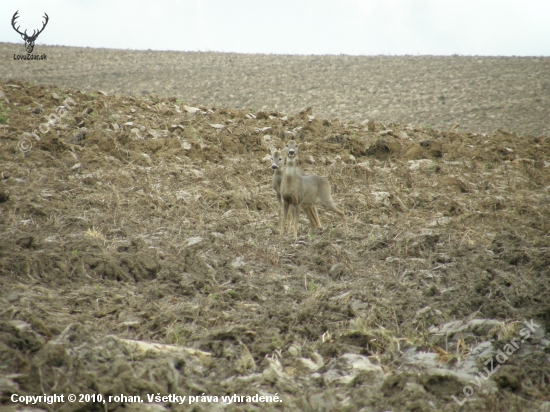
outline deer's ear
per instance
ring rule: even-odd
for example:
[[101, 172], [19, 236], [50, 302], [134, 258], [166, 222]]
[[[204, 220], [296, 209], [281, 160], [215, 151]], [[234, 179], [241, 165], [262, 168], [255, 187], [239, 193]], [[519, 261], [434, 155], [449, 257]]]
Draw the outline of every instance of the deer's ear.
[[269, 147], [272, 154], [276, 151], [276, 148], [271, 144], [270, 143]]

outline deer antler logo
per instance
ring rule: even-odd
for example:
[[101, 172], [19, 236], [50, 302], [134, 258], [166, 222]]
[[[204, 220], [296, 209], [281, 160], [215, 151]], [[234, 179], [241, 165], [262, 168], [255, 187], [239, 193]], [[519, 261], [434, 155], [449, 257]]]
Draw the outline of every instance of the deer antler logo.
[[39, 31], [33, 30], [33, 34], [30, 36], [27, 35], [27, 30], [24, 32], [19, 31], [19, 26], [15, 28], [16, 20], [18, 17], [18, 11], [16, 11], [12, 18], [12, 26], [16, 32], [20, 34], [22, 38], [25, 42], [25, 47], [28, 54], [32, 53], [34, 48], [35, 42], [39, 34], [43, 31], [47, 24], [49, 20], [48, 14], [44, 13], [45, 22], [43, 22], [43, 27]]

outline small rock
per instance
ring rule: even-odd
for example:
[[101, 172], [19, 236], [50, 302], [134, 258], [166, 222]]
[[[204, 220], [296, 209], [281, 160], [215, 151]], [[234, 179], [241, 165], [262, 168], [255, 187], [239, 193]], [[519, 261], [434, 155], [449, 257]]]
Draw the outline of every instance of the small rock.
[[294, 344], [295, 345], [291, 345], [288, 350], [289, 354], [294, 357], [299, 356], [299, 355], [301, 351], [300, 347]]
[[266, 127], [260, 128], [256, 128], [254, 129], [256, 133], [265, 133], [267, 131], [272, 129], [272, 128], [268, 126]]
[[142, 318], [141, 317], [137, 315], [129, 309], [123, 309], [118, 313], [117, 318], [119, 323], [124, 326], [131, 327], [136, 327], [142, 322]]
[[233, 388], [237, 385], [243, 385], [241, 384], [249, 385], [254, 384], [257, 382], [261, 381], [263, 377], [263, 373], [253, 373], [253, 374], [242, 376], [233, 376], [224, 380], [220, 382], [220, 385], [225, 388]]
[[469, 330], [478, 335], [483, 336], [487, 336], [495, 327], [499, 327], [504, 326], [502, 322], [492, 319], [474, 319], [469, 321], [467, 325]]
[[171, 132], [173, 132], [177, 130], [178, 129], [182, 130], [183, 132], [184, 128], [181, 124], [176, 124], [178, 125], [172, 125], [168, 127], [168, 130]]
[[202, 111], [198, 108], [185, 105], [183, 106], [185, 111], [192, 114], [195, 114]]
[[356, 299], [353, 299], [349, 305], [352, 313], [356, 316], [358, 317], [366, 314], [369, 308], [369, 304]]
[[374, 196], [376, 204], [377, 203], [382, 203], [390, 198], [390, 193], [388, 192], [372, 192], [370, 193]]
[[416, 160], [409, 160], [409, 170], [414, 171], [428, 168], [433, 165], [433, 161], [428, 159], [420, 159]]
[[437, 357], [437, 353], [431, 352], [417, 352], [416, 347], [412, 347], [405, 352], [404, 357], [404, 362], [412, 366], [422, 369], [431, 368], [435, 368], [438, 366]]
[[182, 200], [189, 201], [192, 197], [191, 193], [188, 192], [183, 190], [178, 190], [175, 194], [177, 200]]
[[438, 333], [443, 334], [451, 334], [465, 330], [467, 327], [462, 320], [458, 320], [456, 321], [452, 321], [444, 324], [438, 332]]
[[425, 389], [422, 385], [412, 382], [407, 382], [403, 388], [403, 392], [405, 392], [409, 394], [409, 396], [418, 397], [418, 395], [423, 395], [427, 394]]
[[314, 160], [313, 156], [310, 155], [305, 158], [305, 161], [310, 164], [315, 164], [315, 158]]
[[313, 352], [311, 355], [312, 360], [320, 367], [322, 367], [325, 365], [323, 357], [317, 352]]
[[19, 331], [22, 331], [31, 330], [31, 325], [23, 321], [19, 320], [14, 320], [9, 322], [13, 327]]
[[427, 227], [431, 227], [444, 226], [451, 222], [453, 218], [449, 217], [441, 217], [436, 219], [435, 219], [427, 223]]
[[384, 378], [384, 374], [380, 366], [372, 364], [369, 359], [365, 356], [354, 354], [345, 354], [327, 364], [328, 371], [323, 374], [325, 382], [328, 384], [349, 384], [359, 375], [365, 374], [367, 378], [368, 384], [372, 384], [381, 385]]
[[268, 117], [269, 117], [267, 113], [263, 111], [260, 111], [256, 113], [256, 118], [259, 119], [268, 119]]
[[17, 393], [19, 390], [19, 385], [11, 379], [10, 379], [6, 376], [0, 376], [0, 393]]
[[190, 172], [191, 172], [196, 176], [194, 177], [201, 178], [203, 177], [203, 172], [201, 170], [195, 169], [191, 169]]
[[283, 368], [279, 360], [275, 359], [267, 358], [270, 366], [263, 371], [263, 376], [265, 380], [272, 383], [276, 383], [278, 380], [287, 378], [285, 372], [284, 374]]
[[306, 370], [309, 373], [317, 371], [321, 366], [316, 363], [310, 359], [306, 358], [299, 358], [298, 361], [301, 367]]
[[[113, 156], [109, 155], [105, 155], [104, 158], [106, 162], [113, 163], [119, 165], [121, 164], [120, 160], [116, 158]], [[101, 185], [100, 181], [99, 184]]]
[[[477, 376], [463, 372], [436, 368], [430, 368], [421, 374], [420, 378], [425, 388], [426, 388], [433, 393], [437, 393], [443, 390], [451, 394], [454, 393], [462, 393], [464, 386], [472, 385], [472, 381], [476, 382], [475, 386], [476, 390], [486, 394], [498, 391], [497, 385], [495, 381], [491, 379], [485, 380]], [[478, 383], [480, 388], [478, 390]]]
[[240, 343], [240, 345], [242, 349], [241, 357], [237, 360], [237, 369], [241, 371], [254, 370], [256, 369], [256, 364], [253, 357], [250, 352], [246, 345], [242, 343]]
[[244, 262], [242, 257], [238, 256], [231, 264], [231, 266], [236, 269], [241, 267], [245, 266], [246, 263]]
[[186, 246], [188, 247], [199, 243], [203, 241], [203, 238], [200, 236], [195, 236], [197, 237], [192, 237], [187, 240]]
[[74, 143], [78, 143], [85, 139], [87, 130], [80, 130], [74, 135], [73, 139]]
[[473, 360], [468, 359], [461, 362], [457, 363], [456, 368], [457, 371], [474, 375], [478, 373], [479, 369], [477, 365], [477, 362]]
[[142, 157], [144, 158], [146, 162], [149, 166], [152, 165], [152, 161], [151, 157], [147, 154], [146, 153], [142, 153]]
[[[148, 134], [154, 139], [157, 139], [162, 136], [161, 135], [159, 131], [154, 129], [151, 129], [147, 130]], [[142, 130], [145, 131], [145, 128]]]
[[337, 263], [330, 268], [329, 274], [332, 279], [339, 279], [347, 274], [346, 266], [342, 263]]
[[5, 298], [9, 301], [8, 302], [12, 303], [19, 300], [20, 298], [20, 294], [16, 292], [12, 292]]

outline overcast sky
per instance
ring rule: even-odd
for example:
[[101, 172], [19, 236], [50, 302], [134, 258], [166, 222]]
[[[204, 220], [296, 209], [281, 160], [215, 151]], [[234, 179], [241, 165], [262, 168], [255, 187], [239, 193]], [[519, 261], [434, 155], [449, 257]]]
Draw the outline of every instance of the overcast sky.
[[11, 26], [11, 17], [19, 9], [18, 24], [30, 34], [41, 26], [43, 12], [48, 13], [50, 20], [47, 27], [39, 37], [36, 44], [133, 49], [293, 54], [410, 55], [424, 54], [437, 55], [489, 55], [550, 56], [550, 0], [269, 0], [168, 0], [164, 1], [52, 0], [0, 0], [0, 42], [23, 42]]

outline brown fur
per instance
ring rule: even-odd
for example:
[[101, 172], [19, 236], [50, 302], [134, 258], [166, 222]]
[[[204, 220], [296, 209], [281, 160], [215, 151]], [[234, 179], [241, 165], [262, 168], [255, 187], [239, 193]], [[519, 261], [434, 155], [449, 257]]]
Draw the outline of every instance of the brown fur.
[[[299, 222], [297, 216], [300, 206], [305, 207], [311, 207], [320, 202], [327, 209], [333, 211], [342, 217], [343, 222], [346, 233], [348, 233], [347, 221], [343, 209], [337, 207], [331, 195], [331, 189], [330, 184], [326, 178], [316, 175], [300, 175], [296, 163], [296, 156], [298, 152], [298, 148], [294, 140], [290, 140], [287, 145], [287, 161], [281, 184], [281, 194], [283, 201], [283, 221], [286, 221], [290, 209], [296, 214], [293, 217], [294, 235], [297, 239], [298, 226]], [[314, 222], [312, 222], [312, 227], [311, 231], [315, 229]]]
[[[272, 185], [277, 195], [279, 215], [279, 226], [281, 231], [284, 231], [283, 223], [284, 221], [282, 218], [284, 201], [280, 192], [284, 171], [285, 151], [276, 149], [271, 147], [273, 161], [272, 162], [272, 167], [275, 171], [273, 177]], [[304, 206], [303, 209], [311, 224], [310, 232], [312, 233], [315, 228], [321, 226], [318, 216], [316, 206]], [[303, 176], [304, 174], [302, 170], [298, 168], [297, 173]]]

